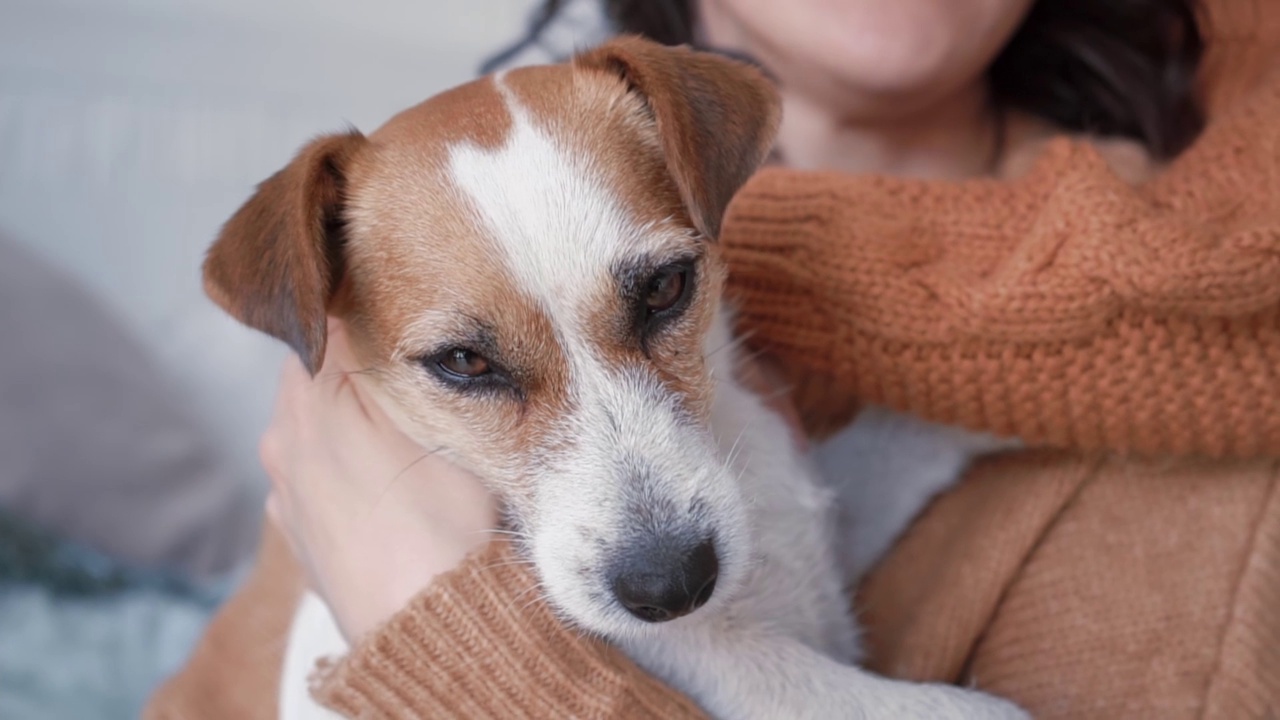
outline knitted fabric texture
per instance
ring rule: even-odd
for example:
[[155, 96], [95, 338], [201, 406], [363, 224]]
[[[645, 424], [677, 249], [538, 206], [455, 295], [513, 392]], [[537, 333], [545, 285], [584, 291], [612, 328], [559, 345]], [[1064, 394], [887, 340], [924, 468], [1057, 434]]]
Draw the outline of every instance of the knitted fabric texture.
[[[1010, 182], [935, 183], [770, 169], [759, 174], [733, 203], [723, 231], [734, 295], [753, 343], [777, 356], [794, 382], [804, 417], [819, 432], [851, 417], [859, 403], [874, 402], [931, 419], [1019, 437], [1038, 449], [985, 459], [923, 514], [859, 589], [873, 670], [904, 678], [976, 684], [1013, 699], [1043, 718], [1280, 718], [1280, 175], [1280, 6], [1268, 0], [1209, 0], [1206, 21], [1211, 48], [1205, 75], [1211, 126], [1194, 146], [1152, 181], [1130, 188], [1085, 143], [1054, 142], [1027, 175]], [[317, 674], [316, 696], [349, 716], [376, 718], [696, 718], [698, 710], [615, 652], [563, 625], [532, 594], [537, 583], [526, 565], [510, 563], [512, 547], [498, 542], [441, 578], [395, 618]], [[251, 583], [222, 613], [187, 669], [167, 684], [148, 711], [151, 718], [273, 718], [280, 643], [287, 628], [289, 593]], [[298, 571], [277, 559], [268, 575], [296, 592]], [[273, 654], [246, 654], [266, 637], [276, 643]]]
[[[1131, 189], [1113, 177], [1093, 148], [1063, 140], [1053, 145], [1029, 175], [1012, 183], [930, 184], [769, 169], [753, 182], [731, 208], [729, 256], [743, 320], [758, 344], [786, 360], [796, 383], [819, 382], [822, 404], [834, 397], [882, 404], [933, 420], [1020, 438], [1031, 444], [1080, 449], [1225, 456], [1280, 452], [1280, 392], [1266, 392], [1280, 386], [1280, 245], [1276, 242], [1275, 183], [1214, 182], [1245, 128], [1262, 126], [1280, 110], [1280, 86], [1275, 85], [1219, 124], [1154, 186]], [[1258, 178], [1275, 173], [1276, 152], [1253, 152], [1230, 165]], [[1272, 123], [1264, 144], [1280, 142], [1280, 124]], [[816, 407], [806, 417], [830, 416], [833, 409]], [[973, 208], [983, 208], [982, 222], [972, 222]]]
[[[359, 653], [324, 670], [318, 679], [317, 694], [327, 704], [349, 717], [598, 718], [665, 718], [698, 717], [699, 711], [690, 701], [666, 689], [648, 676], [637, 676], [617, 650], [600, 641], [579, 638], [565, 631], [544, 602], [533, 602], [524, 563], [508, 542], [493, 543], [444, 581], [429, 588], [420, 600], [377, 632]], [[441, 669], [453, 667], [464, 657], [472, 667], [464, 674], [442, 673]], [[549, 681], [533, 687], [525, 682], [528, 671]], [[518, 653], [490, 651], [508, 644], [515, 637]], [[404, 642], [404, 638], [429, 639], [425, 642]]]

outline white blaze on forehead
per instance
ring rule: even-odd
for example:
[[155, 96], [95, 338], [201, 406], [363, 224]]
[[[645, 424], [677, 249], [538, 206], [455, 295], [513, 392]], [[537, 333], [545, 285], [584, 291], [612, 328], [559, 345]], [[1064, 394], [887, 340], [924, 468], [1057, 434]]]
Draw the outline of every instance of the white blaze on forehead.
[[598, 296], [599, 282], [606, 282], [611, 265], [634, 250], [646, 234], [611, 193], [597, 159], [580, 151], [572, 151], [568, 142], [538, 127], [499, 75], [493, 79], [512, 117], [512, 127], [503, 146], [493, 150], [462, 142], [450, 148], [450, 169], [453, 181], [472, 203], [513, 276], [525, 292], [539, 300], [557, 325], [581, 313], [587, 300]]

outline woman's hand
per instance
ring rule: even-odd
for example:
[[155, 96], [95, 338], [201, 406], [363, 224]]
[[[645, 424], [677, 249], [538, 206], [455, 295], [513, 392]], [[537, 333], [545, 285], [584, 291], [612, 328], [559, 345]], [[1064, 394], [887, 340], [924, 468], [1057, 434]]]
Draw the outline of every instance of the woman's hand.
[[327, 602], [347, 640], [356, 641], [408, 604], [435, 576], [456, 566], [470, 551], [487, 542], [496, 523], [495, 505], [478, 480], [406, 438], [349, 374], [357, 368], [342, 324], [332, 321], [324, 365], [313, 380], [292, 354], [284, 367], [274, 416], [260, 443], [261, 459], [273, 484], [266, 511], [287, 537], [313, 589]]

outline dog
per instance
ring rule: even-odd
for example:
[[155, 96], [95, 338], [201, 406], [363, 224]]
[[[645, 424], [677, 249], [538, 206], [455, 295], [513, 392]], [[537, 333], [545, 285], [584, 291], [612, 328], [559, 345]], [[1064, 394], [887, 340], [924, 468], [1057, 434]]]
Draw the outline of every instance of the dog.
[[[369, 391], [406, 434], [479, 476], [497, 496], [553, 607], [572, 624], [610, 640], [643, 667], [721, 718], [1024, 718], [1024, 712], [1008, 701], [966, 688], [883, 679], [858, 667], [859, 639], [832, 540], [836, 492], [821, 482], [783, 420], [741, 378], [742, 360], [724, 290], [727, 270], [717, 240], [727, 203], [768, 155], [780, 117], [780, 102], [769, 81], [752, 66], [717, 55], [623, 37], [577, 55], [569, 63], [516, 69], [467, 83], [401, 113], [367, 137], [354, 131], [318, 138], [263, 184], [226, 224], [207, 255], [203, 275], [209, 296], [238, 320], [287, 342], [313, 374], [324, 359], [327, 314], [346, 318]], [[284, 718], [327, 716], [307, 697], [306, 676], [317, 658], [346, 649], [323, 603], [308, 595], [291, 630], [281, 702]]]

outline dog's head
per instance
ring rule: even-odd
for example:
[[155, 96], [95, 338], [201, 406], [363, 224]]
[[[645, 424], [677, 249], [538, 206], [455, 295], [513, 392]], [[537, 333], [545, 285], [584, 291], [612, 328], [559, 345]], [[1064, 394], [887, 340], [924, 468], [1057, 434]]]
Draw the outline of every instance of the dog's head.
[[225, 226], [204, 264], [206, 291], [239, 320], [288, 342], [314, 374], [324, 357], [327, 314], [346, 319], [372, 391], [407, 434], [431, 449], [439, 448], [490, 483], [523, 534], [549, 596], [572, 619], [593, 630], [615, 634], [688, 613], [742, 579], [749, 560], [744, 501], [708, 427], [714, 384], [707, 357], [725, 272], [715, 243], [726, 204], [762, 160], [772, 142], [780, 110], [767, 80], [745, 65], [712, 55], [623, 38], [581, 55], [569, 64], [521, 69], [461, 86], [405, 111], [367, 138], [354, 132], [317, 139], [262, 186]]

